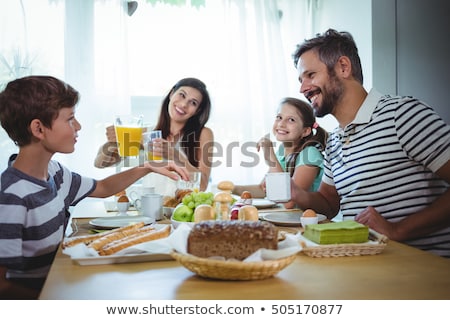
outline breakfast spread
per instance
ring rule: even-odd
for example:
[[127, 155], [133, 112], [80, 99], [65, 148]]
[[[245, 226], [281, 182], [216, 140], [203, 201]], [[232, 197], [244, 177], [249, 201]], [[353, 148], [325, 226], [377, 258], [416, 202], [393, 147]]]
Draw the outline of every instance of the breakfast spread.
[[306, 238], [314, 242], [322, 245], [327, 244], [359, 243], [368, 242], [369, 232], [368, 227], [352, 220], [333, 223], [315, 224], [306, 225], [303, 235]]
[[232, 259], [243, 260], [260, 248], [273, 249], [278, 249], [278, 232], [275, 226], [268, 222], [254, 221], [203, 221], [194, 225], [188, 236], [187, 252], [195, 256], [206, 258], [216, 256]]

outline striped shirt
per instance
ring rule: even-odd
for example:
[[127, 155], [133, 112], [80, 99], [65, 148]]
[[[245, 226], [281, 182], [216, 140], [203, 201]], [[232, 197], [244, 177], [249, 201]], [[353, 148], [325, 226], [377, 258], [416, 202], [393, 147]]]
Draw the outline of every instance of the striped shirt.
[[[382, 96], [373, 89], [367, 97], [354, 120], [344, 128], [336, 128], [329, 137], [325, 154], [323, 182], [335, 186], [340, 197], [341, 211], [344, 220], [353, 219], [360, 212], [371, 205], [385, 218], [392, 223], [427, 207], [448, 189], [449, 185], [434, 173], [450, 160], [450, 128], [429, 106], [411, 97]], [[432, 234], [405, 242], [418, 248], [443, 256], [450, 257], [450, 228], [444, 228]]]
[[73, 173], [55, 161], [50, 161], [48, 167], [48, 181], [43, 181], [27, 175], [11, 166], [14, 155], [10, 161], [10, 166], [0, 175], [0, 265], [7, 267], [7, 278], [12, 279], [29, 278], [38, 279], [45, 278], [64, 234], [64, 230], [68, 222], [69, 216], [69, 206], [73, 205], [88, 195], [94, 190], [96, 183], [94, 179], [81, 177], [79, 174]]

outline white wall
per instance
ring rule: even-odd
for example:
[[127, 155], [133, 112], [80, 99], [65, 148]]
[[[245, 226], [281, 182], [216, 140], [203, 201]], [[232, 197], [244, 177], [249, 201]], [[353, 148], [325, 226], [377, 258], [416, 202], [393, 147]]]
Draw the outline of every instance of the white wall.
[[357, 45], [362, 65], [364, 80], [364, 87], [369, 90], [372, 86], [372, 0], [312, 0], [315, 6], [314, 12], [316, 13], [314, 20], [314, 33], [322, 33], [328, 29], [332, 28], [338, 31], [346, 31], [351, 33]]

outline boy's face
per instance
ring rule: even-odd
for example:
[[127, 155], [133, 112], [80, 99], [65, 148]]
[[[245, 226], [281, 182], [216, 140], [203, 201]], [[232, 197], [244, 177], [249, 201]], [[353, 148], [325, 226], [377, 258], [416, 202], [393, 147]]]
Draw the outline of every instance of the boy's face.
[[62, 108], [59, 112], [58, 116], [53, 122], [51, 129], [45, 128], [45, 138], [42, 142], [49, 152], [56, 153], [54, 152], [66, 153], [70, 153], [74, 151], [74, 147], [77, 140], [77, 133], [81, 128], [80, 123], [76, 120], [75, 115], [75, 107], [69, 108]]

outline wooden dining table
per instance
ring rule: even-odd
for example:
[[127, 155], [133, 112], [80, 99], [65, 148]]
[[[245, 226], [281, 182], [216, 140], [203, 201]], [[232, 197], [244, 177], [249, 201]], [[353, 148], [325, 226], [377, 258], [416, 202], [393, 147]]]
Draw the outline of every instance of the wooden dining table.
[[[44, 300], [97, 300], [261, 300], [325, 300], [394, 299], [445, 300], [450, 299], [450, 260], [426, 252], [394, 241], [389, 241], [381, 253], [373, 255], [319, 258], [309, 256], [299, 252], [293, 262], [274, 276], [264, 280], [222, 280], [203, 278], [190, 271], [174, 260], [96, 265], [80, 265], [74, 262], [71, 257], [58, 251], [40, 296]], [[90, 219], [83, 211], [90, 208], [92, 213], [102, 207], [96, 202], [81, 205], [82, 214], [74, 214], [73, 225], [77, 228], [88, 228]], [[293, 232], [299, 231], [300, 227], [283, 229]]]

